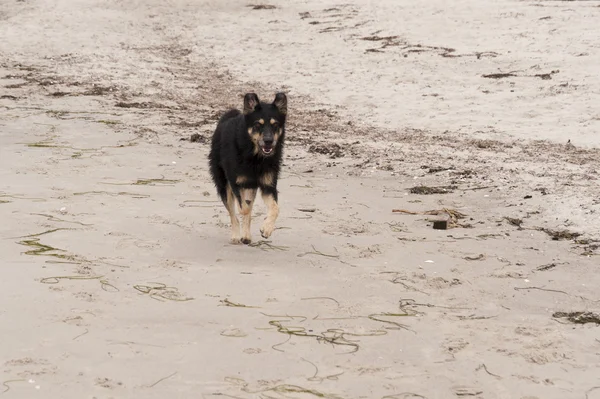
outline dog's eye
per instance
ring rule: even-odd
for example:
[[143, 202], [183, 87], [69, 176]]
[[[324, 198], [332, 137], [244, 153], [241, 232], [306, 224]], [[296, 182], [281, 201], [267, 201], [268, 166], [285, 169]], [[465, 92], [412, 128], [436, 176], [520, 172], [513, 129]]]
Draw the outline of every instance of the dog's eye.
[[272, 123], [272, 127], [276, 129], [279, 128], [279, 123], [275, 122], [276, 123]]
[[258, 122], [255, 122], [254, 125], [254, 129], [259, 130], [261, 126], [262, 125]]

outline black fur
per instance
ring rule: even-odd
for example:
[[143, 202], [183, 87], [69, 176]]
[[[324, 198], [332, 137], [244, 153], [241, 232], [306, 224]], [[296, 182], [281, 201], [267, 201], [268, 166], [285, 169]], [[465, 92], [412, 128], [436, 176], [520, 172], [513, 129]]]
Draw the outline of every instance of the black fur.
[[277, 182], [282, 162], [285, 133], [285, 126], [287, 111], [287, 97], [282, 93], [278, 93], [272, 103], [260, 102], [255, 93], [249, 93], [245, 95], [243, 113], [236, 109], [229, 110], [220, 118], [213, 136], [209, 156], [210, 173], [218, 194], [223, 202], [227, 207], [227, 185], [229, 185], [240, 207], [242, 206], [241, 189], [260, 189], [263, 195], [272, 195], [276, 203], [278, 198]]

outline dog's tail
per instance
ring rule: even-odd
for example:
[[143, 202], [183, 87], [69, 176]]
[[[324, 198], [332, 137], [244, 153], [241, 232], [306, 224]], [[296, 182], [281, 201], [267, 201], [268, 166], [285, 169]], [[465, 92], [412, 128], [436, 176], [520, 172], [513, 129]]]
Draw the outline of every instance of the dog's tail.
[[219, 196], [225, 205], [227, 202], [227, 188], [228, 182], [224, 171], [220, 165], [220, 147], [222, 138], [223, 128], [222, 123], [241, 115], [240, 111], [236, 109], [231, 109], [221, 116], [219, 120], [212, 140], [211, 147], [208, 158], [209, 158], [209, 170]]
[[222, 202], [226, 205], [227, 203], [227, 185], [229, 184], [226, 178], [224, 171], [217, 165], [215, 165], [211, 162], [210, 168], [210, 172], [212, 176], [214, 184], [217, 190], [217, 192]]

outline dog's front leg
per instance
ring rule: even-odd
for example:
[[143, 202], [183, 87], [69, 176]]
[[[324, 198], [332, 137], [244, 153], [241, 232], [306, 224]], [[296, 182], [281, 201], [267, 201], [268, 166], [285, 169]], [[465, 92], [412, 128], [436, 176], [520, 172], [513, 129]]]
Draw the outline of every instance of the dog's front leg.
[[251, 244], [251, 223], [252, 211], [257, 191], [256, 189], [241, 189], [241, 200], [242, 198], [240, 213], [242, 216], [242, 235], [241, 242], [244, 244]]
[[240, 226], [239, 221], [236, 214], [236, 208], [235, 204], [236, 200], [231, 187], [230, 184], [227, 184], [227, 200], [226, 207], [230, 215], [232, 231], [231, 236], [231, 242], [237, 245], [240, 241]]
[[279, 213], [279, 208], [277, 200], [277, 192], [276, 188], [272, 187], [265, 188], [261, 188], [263, 201], [264, 201], [267, 208], [267, 215], [260, 231], [263, 238], [269, 238], [273, 232], [275, 228], [275, 223], [278, 217]]

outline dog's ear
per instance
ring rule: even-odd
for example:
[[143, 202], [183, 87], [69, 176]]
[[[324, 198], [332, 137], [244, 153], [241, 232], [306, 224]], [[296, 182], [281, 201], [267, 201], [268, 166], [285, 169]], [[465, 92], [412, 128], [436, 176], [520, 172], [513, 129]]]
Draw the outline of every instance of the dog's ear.
[[283, 114], [287, 114], [287, 98], [285, 94], [281, 92], [277, 93], [273, 102], [273, 106], [274, 105], [278, 108], [279, 112]]
[[247, 93], [244, 97], [244, 105], [243, 112], [245, 115], [250, 113], [254, 111], [256, 107], [260, 104], [258, 96], [254, 93]]

